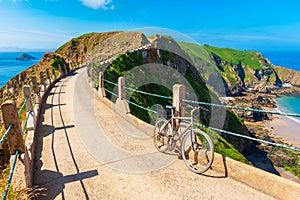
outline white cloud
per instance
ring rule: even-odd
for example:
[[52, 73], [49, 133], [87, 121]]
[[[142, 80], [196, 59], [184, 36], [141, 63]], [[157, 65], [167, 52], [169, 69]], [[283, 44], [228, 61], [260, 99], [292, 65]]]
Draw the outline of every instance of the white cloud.
[[112, 4], [112, 0], [81, 0], [82, 3], [86, 6], [93, 9], [97, 9], [101, 8], [105, 10], [112, 10], [114, 9], [114, 5]]

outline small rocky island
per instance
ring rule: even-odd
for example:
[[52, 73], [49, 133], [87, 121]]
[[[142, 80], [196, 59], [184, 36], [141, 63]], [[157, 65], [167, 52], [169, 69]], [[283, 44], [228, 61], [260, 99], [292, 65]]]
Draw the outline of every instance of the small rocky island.
[[32, 60], [36, 60], [37, 58], [25, 53], [21, 54], [20, 56], [16, 58], [16, 60], [27, 61]]

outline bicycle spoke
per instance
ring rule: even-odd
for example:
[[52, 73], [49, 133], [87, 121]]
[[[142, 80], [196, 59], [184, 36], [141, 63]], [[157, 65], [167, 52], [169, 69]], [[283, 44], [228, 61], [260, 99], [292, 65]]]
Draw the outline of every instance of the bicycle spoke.
[[213, 146], [209, 136], [204, 133], [199, 134], [197, 131], [198, 134], [194, 138], [193, 136], [191, 140], [190, 133], [189, 133], [185, 135], [182, 141], [181, 147], [183, 154], [182, 156], [185, 163], [190, 170], [196, 173], [202, 173], [206, 171], [210, 167], [213, 160]]
[[166, 125], [166, 120], [162, 119], [160, 119], [156, 122], [154, 130], [154, 137], [153, 135], [154, 141], [154, 145], [157, 149], [157, 150], [161, 152], [165, 152], [168, 148], [170, 140], [170, 136], [169, 138], [170, 132], [170, 128], [167, 123]]

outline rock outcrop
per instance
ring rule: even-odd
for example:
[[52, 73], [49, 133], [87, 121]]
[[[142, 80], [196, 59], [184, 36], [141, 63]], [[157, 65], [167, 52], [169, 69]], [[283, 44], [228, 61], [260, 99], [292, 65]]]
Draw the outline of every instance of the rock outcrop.
[[281, 79], [283, 83], [287, 83], [292, 85], [300, 87], [300, 72], [295, 70], [290, 69], [282, 67], [276, 66], [275, 69], [277, 73], [279, 78]]
[[16, 58], [16, 60], [27, 61], [32, 60], [36, 60], [37, 58], [25, 53], [21, 54], [20, 56]]

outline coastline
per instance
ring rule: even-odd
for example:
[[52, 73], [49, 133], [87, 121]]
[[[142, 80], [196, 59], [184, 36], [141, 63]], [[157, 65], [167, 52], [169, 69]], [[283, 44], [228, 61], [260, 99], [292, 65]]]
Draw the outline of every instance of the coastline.
[[271, 130], [271, 134], [278, 138], [282, 139], [282, 141], [292, 145], [292, 146], [300, 148], [300, 121], [291, 117], [283, 116], [275, 116], [274, 118], [269, 121], [267, 121], [264, 125], [267, 129]]
[[[265, 126], [266, 128], [270, 128], [272, 134], [280, 138], [282, 138], [283, 142], [285, 142], [295, 147], [296, 147], [300, 148], [300, 118], [293, 117], [287, 116], [273, 115], [271, 121], [266, 123]], [[284, 106], [289, 106], [289, 104], [295, 104], [289, 101], [288, 105], [287, 105], [277, 102], [280, 100], [274, 99], [276, 103], [276, 111], [286, 113], [293, 112], [288, 109], [292, 109]], [[298, 94], [299, 92], [298, 88], [296, 89], [292, 89], [295, 90], [291, 93], [285, 95], [289, 96], [294, 94]]]

